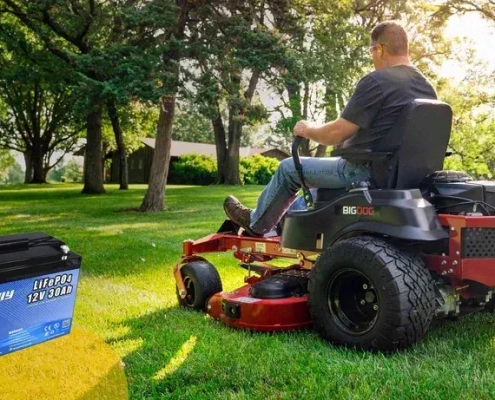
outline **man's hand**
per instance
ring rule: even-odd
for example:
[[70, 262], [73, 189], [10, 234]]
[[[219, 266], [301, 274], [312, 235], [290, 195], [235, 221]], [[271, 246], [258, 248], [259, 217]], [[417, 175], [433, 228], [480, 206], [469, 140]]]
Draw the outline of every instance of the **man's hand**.
[[309, 133], [312, 129], [313, 128], [312, 124], [307, 121], [303, 120], [302, 120], [298, 122], [297, 122], [293, 130], [294, 135], [306, 138], [310, 138]]

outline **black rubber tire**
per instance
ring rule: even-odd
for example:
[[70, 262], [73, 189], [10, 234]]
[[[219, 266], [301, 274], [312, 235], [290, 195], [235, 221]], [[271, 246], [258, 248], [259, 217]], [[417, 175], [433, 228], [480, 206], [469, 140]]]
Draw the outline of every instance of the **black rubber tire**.
[[[372, 237], [362, 236], [347, 239], [337, 243], [322, 254], [311, 271], [309, 285], [309, 307], [315, 328], [324, 339], [332, 343], [366, 350], [388, 352], [406, 348], [421, 340], [427, 332], [434, 317], [436, 308], [434, 287], [432, 277], [420, 258], [408, 255], [384, 240]], [[342, 288], [342, 299], [332, 301], [328, 294], [338, 292], [333, 285], [338, 276], [342, 276], [343, 287], [349, 281], [343, 271], [355, 271], [355, 276], [365, 276], [371, 284], [377, 309], [374, 316], [370, 318], [368, 331], [354, 332], [352, 322], [349, 329], [345, 328], [346, 317], [342, 317], [345, 297], [354, 297], [356, 307], [366, 307], [358, 305], [357, 295], [349, 295]], [[350, 316], [362, 314], [348, 312]]]
[[181, 273], [188, 291], [188, 295], [183, 299], [180, 297], [178, 289], [176, 285], [176, 293], [179, 305], [180, 306], [189, 309], [200, 311], [206, 311], [207, 301], [215, 294], [222, 291], [222, 285], [220, 277], [215, 267], [207, 261], [195, 261], [184, 264], [181, 268]]

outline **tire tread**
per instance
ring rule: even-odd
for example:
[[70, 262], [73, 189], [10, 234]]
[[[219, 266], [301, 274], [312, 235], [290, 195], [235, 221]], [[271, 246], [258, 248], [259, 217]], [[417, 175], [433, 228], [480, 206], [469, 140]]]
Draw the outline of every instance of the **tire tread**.
[[404, 252], [382, 239], [370, 237], [354, 237], [339, 242], [321, 255], [311, 273], [310, 278], [309, 306], [316, 330], [328, 341], [340, 344], [349, 345], [336, 337], [333, 331], [334, 327], [329, 327], [325, 319], [320, 315], [322, 308], [320, 303], [321, 299], [311, 296], [312, 291], [319, 285], [324, 285], [325, 271], [327, 264], [344, 257], [349, 257], [350, 252], [362, 262], [368, 261], [376, 267], [378, 261], [379, 267], [374, 269], [373, 274], [380, 277], [381, 284], [389, 310], [396, 310], [393, 316], [388, 315], [381, 329], [371, 340], [352, 344], [353, 346], [369, 350], [391, 351], [409, 347], [423, 338], [427, 332], [434, 316], [435, 310], [435, 294], [432, 277], [420, 258]]

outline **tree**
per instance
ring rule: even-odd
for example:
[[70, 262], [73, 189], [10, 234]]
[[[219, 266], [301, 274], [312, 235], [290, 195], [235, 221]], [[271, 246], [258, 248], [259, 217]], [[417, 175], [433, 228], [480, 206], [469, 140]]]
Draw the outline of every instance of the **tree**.
[[187, 23], [190, 17], [189, 13], [195, 9], [195, 5], [190, 3], [186, 0], [177, 0], [172, 14], [173, 18], [170, 24], [157, 39], [167, 46], [163, 54], [161, 66], [167, 75], [162, 82], [162, 87], [166, 94], [160, 98], [160, 111], [156, 133], [156, 139], [147, 191], [140, 207], [140, 211], [149, 212], [162, 211], [164, 208], [165, 190], [170, 160], [170, 152], [173, 120], [174, 120], [176, 100], [179, 84], [180, 64]]
[[98, 27], [104, 26], [102, 9], [99, 4], [93, 1], [68, 2], [58, 1], [43, 2], [39, 1], [26, 1], [2, 0], [3, 10], [13, 16], [37, 38], [47, 50], [57, 57], [64, 63], [66, 68], [82, 74], [86, 77], [84, 90], [80, 91], [85, 95], [87, 142], [85, 149], [85, 184], [82, 192], [91, 193], [103, 193], [101, 141], [101, 122], [103, 105], [101, 101], [101, 86], [97, 84], [102, 80], [97, 69], [92, 66], [90, 54], [94, 49], [98, 33]]
[[450, 104], [453, 110], [453, 124], [451, 138], [449, 144], [449, 149], [453, 154], [445, 159], [444, 169], [464, 170], [478, 178], [493, 178], [495, 167], [495, 154], [493, 150], [493, 143], [495, 139], [495, 115], [493, 111], [495, 104], [495, 97], [493, 93], [492, 77], [481, 66], [474, 66], [462, 83], [454, 83], [444, 82], [440, 89], [440, 94], [443, 100]]
[[[43, 76], [39, 75], [28, 65], [16, 60], [16, 63], [0, 63], [0, 98], [4, 104], [4, 111], [0, 116], [0, 147], [18, 151], [24, 154], [26, 165], [26, 183], [46, 183], [46, 173], [59, 162], [65, 153], [75, 149], [80, 128], [72, 112], [74, 98], [68, 89], [63, 85], [47, 82]], [[63, 152], [56, 160], [52, 160], [53, 156], [56, 151]]]
[[[83, 0], [67, 2], [62, 0], [40, 1], [0, 0], [0, 5], [3, 12], [11, 15], [36, 38], [42, 47], [56, 56], [63, 64], [63, 68], [72, 72], [77, 79], [77, 92], [79, 96], [79, 109], [84, 113], [86, 122], [85, 174], [83, 193], [104, 193], [102, 170], [102, 131], [103, 115], [105, 107], [113, 128], [122, 168], [126, 166], [126, 153], [124, 136], [118, 110], [135, 98], [158, 99], [156, 82], [166, 78], [167, 71], [157, 68], [164, 46], [156, 46], [156, 37], [168, 28], [171, 18], [172, 3], [161, 0], [149, 1], [139, 0], [97, 2], [93, 0]], [[121, 189], [127, 186], [125, 171], [121, 171]]]
[[14, 164], [8, 171], [7, 176], [3, 183], [10, 184], [18, 184], [23, 182], [24, 178], [24, 173], [21, 166], [18, 162], [14, 162]]
[[177, 110], [173, 125], [173, 140], [200, 143], [215, 144], [215, 139], [213, 129], [210, 121], [200, 113], [197, 106], [193, 102], [188, 102]]
[[83, 178], [83, 171], [82, 166], [78, 162], [71, 158], [67, 163], [63, 162], [58, 165], [58, 166], [49, 172], [48, 179], [56, 182], [81, 182]]
[[[265, 1], [221, 2], [208, 13], [202, 15], [202, 24], [196, 24], [191, 27], [191, 35], [195, 41], [195, 45], [191, 47], [191, 57], [198, 73], [193, 75], [195, 87], [195, 99], [202, 113], [210, 119], [213, 127], [217, 151], [218, 183], [233, 184], [241, 184], [239, 169], [239, 151], [245, 126], [266, 119], [267, 113], [260, 101], [256, 101], [256, 88], [262, 76], [274, 66], [285, 63], [285, 47], [281, 45], [279, 36], [268, 25], [267, 18], [269, 11]], [[223, 116], [223, 105], [225, 105], [226, 117]]]
[[45, 183], [46, 174], [58, 161], [51, 158], [56, 151], [66, 152], [73, 150], [80, 127], [73, 110], [76, 99], [70, 86], [70, 75], [62, 70], [55, 75], [53, 71], [57, 70], [57, 58], [41, 50], [35, 40], [27, 34], [26, 29], [20, 29], [14, 18], [8, 15], [0, 14], [0, 42], [2, 46], [0, 53], [0, 147], [16, 150], [24, 154], [26, 167], [25, 183]]

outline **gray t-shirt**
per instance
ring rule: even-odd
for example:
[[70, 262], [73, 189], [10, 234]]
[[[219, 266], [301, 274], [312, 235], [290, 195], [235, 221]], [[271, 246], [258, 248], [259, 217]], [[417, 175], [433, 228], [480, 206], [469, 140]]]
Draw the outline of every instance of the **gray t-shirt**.
[[359, 126], [359, 130], [350, 138], [343, 143], [342, 148], [374, 149], [381, 138], [385, 136], [392, 127], [404, 107], [415, 99], [437, 99], [436, 91], [432, 85], [416, 67], [401, 65], [371, 72], [360, 80], [353, 95], [342, 113], [341, 117]]

